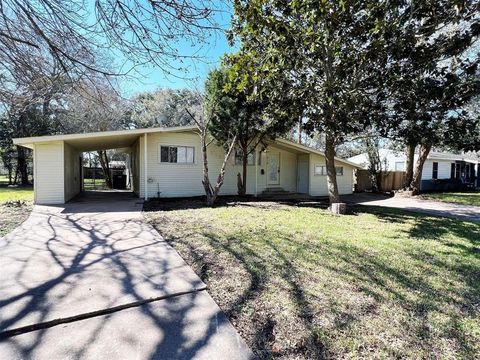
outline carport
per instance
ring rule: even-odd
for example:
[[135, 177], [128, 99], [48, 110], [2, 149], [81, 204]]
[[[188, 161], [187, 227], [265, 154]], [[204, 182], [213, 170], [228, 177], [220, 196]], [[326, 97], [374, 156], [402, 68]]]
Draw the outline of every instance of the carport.
[[131, 189], [138, 197], [140, 193], [140, 180], [147, 181], [147, 163], [147, 133], [164, 131], [160, 128], [151, 128], [75, 134], [45, 136], [14, 139], [14, 144], [28, 148], [33, 150], [34, 186], [34, 200], [36, 204], [63, 204], [75, 197], [83, 190], [82, 178], [82, 153], [87, 152], [114, 149], [119, 149], [129, 155], [128, 167], [131, 174]]

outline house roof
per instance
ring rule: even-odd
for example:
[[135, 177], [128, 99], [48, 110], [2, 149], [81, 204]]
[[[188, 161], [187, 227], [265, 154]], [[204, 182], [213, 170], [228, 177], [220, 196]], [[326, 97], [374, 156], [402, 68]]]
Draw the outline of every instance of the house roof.
[[167, 132], [182, 132], [195, 130], [196, 126], [183, 126], [179, 127], [172, 127], [168, 128], [162, 127], [138, 129], [133, 129], [97, 132], [42, 136], [22, 138], [14, 138], [12, 143], [33, 149], [33, 144], [39, 144], [58, 141], [65, 141], [81, 151], [88, 151], [109, 149], [116, 148], [123, 148], [131, 146], [140, 136], [146, 133]]
[[[60, 141], [64, 141], [81, 151], [88, 151], [129, 147], [142, 135], [147, 133], [188, 132], [194, 131], [198, 128], [195, 126], [182, 126], [178, 127], [163, 127], [136, 129], [119, 130], [99, 132], [82, 133], [59, 135], [54, 135], [20, 138], [14, 138], [12, 143], [33, 149], [34, 144], [39, 144]], [[323, 152], [282, 138], [277, 138], [274, 143], [298, 152], [309, 153], [325, 156]], [[341, 158], [335, 157], [336, 161], [358, 168], [362, 168], [358, 164]]]
[[[432, 160], [459, 161], [463, 161], [476, 164], [480, 162], [472, 158], [472, 157], [465, 154], [457, 154], [445, 152], [441, 152], [431, 151], [426, 159]], [[385, 149], [380, 149], [380, 157], [385, 157], [389, 155], [393, 155], [397, 157], [402, 157], [404, 162], [406, 155], [402, 152], [397, 150]], [[362, 164], [359, 163], [364, 163], [368, 164], [368, 153], [363, 153], [352, 157], [351, 156], [348, 160], [355, 162], [357, 166]], [[418, 152], [416, 152], [414, 157], [418, 157]]]
[[470, 158], [464, 154], [456, 154], [444, 152], [434, 152], [432, 151], [427, 158], [433, 160], [444, 160], [459, 161], [463, 161], [473, 163], [478, 163], [478, 161]]
[[[316, 149], [306, 146], [300, 144], [286, 139], [280, 138], [275, 139], [275, 143], [284, 145], [287, 147], [293, 148], [301, 151], [315, 154], [320, 155], [325, 157], [325, 156], [324, 152], [322, 152]], [[337, 157], [335, 157], [335, 161], [341, 162], [349, 165], [356, 168], [362, 168], [360, 165], [350, 161]]]

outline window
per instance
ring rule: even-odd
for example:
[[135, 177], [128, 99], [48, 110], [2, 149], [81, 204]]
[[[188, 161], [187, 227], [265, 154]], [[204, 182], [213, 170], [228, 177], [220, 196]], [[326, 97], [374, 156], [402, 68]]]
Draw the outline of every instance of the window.
[[454, 179], [455, 177], [455, 173], [456, 173], [455, 169], [456, 169], [455, 163], [451, 163], [450, 179]]
[[[242, 165], [243, 161], [242, 156], [243, 153], [241, 149], [236, 148], [235, 151], [235, 165]], [[247, 165], [255, 165], [255, 153], [254, 151], [250, 153], [247, 158]], [[260, 158], [259, 161], [258, 165], [260, 165]]]
[[438, 179], [438, 162], [433, 162], [432, 179]]
[[160, 146], [160, 163], [169, 163], [190, 164], [194, 164], [194, 147], [176, 146]]
[[405, 169], [405, 163], [403, 162], [395, 162], [395, 171], [404, 171]]
[[[324, 165], [315, 165], [314, 168], [314, 175], [322, 176], [326, 176], [327, 174], [326, 166]], [[343, 167], [335, 167], [337, 177], [338, 176], [343, 176]]]
[[326, 167], [322, 165], [315, 165], [314, 168], [314, 175], [323, 176], [327, 175], [326, 174]]

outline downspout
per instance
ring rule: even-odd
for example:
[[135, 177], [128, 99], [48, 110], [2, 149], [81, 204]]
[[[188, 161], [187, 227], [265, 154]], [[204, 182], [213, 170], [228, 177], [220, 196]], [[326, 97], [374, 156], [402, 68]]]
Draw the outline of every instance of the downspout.
[[144, 200], [147, 201], [148, 201], [148, 193], [147, 189], [148, 183], [148, 178], [147, 151], [147, 133], [144, 133]]

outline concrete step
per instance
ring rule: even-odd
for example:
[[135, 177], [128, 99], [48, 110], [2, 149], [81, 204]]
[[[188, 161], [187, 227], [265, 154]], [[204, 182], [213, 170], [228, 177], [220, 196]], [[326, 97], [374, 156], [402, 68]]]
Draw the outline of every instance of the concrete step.
[[289, 193], [289, 192], [280, 187], [268, 187], [261, 193], [268, 194], [280, 194]]

